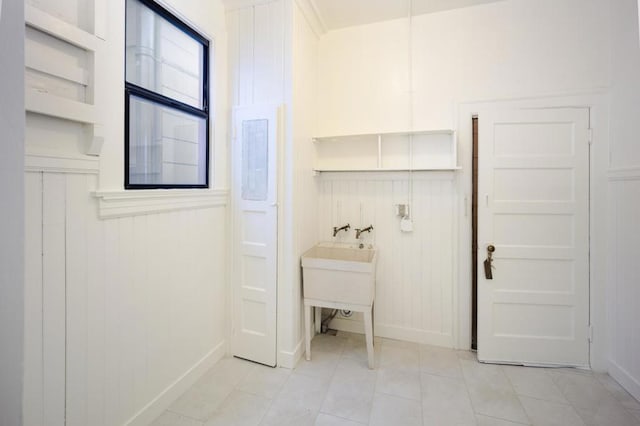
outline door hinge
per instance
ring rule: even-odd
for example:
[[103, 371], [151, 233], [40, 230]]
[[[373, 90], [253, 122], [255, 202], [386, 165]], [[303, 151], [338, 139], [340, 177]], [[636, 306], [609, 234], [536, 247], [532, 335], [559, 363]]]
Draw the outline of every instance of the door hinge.
[[588, 336], [588, 341], [591, 342], [593, 341], [593, 326], [589, 324], [587, 332]]
[[588, 136], [588, 144], [591, 145], [592, 145], [593, 141], [593, 129], [588, 129], [587, 138]]

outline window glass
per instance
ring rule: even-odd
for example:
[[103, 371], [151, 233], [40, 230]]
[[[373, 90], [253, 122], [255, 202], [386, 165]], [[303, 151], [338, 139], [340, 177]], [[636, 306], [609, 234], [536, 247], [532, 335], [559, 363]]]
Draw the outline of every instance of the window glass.
[[206, 168], [200, 165], [205, 164], [206, 145], [198, 143], [206, 137], [206, 121], [202, 118], [191, 116], [173, 108], [157, 105], [132, 95], [130, 103], [129, 183], [134, 184], [206, 184]]
[[268, 187], [268, 120], [264, 119], [258, 120], [247, 120], [242, 122], [242, 196], [243, 200], [263, 201], [267, 199]]
[[131, 83], [198, 108], [203, 108], [203, 71], [204, 49], [202, 44], [137, 0], [129, 0], [127, 4], [126, 59], [126, 80]]
[[132, 189], [155, 188], [208, 187], [208, 131], [209, 121], [208, 98], [208, 41], [183, 22], [151, 0], [127, 0], [125, 88], [126, 127], [125, 132], [125, 188]]

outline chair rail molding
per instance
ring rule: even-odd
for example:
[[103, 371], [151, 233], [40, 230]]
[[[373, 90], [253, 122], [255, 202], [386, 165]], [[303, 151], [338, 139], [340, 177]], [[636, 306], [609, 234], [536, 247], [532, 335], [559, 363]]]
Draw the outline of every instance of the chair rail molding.
[[165, 190], [156, 189], [152, 190], [100, 191], [93, 192], [93, 196], [99, 199], [99, 217], [103, 219], [159, 213], [178, 210], [217, 207], [225, 207], [228, 203], [228, 190], [219, 189], [207, 190], [197, 189], [183, 190], [169, 189]]

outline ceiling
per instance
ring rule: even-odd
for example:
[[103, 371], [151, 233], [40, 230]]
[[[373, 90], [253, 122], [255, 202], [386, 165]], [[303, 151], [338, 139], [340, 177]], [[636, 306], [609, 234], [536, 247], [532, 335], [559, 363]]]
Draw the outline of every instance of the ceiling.
[[[328, 31], [347, 27], [400, 18], [408, 16], [408, 12], [410, 0], [311, 0]], [[412, 0], [412, 14], [417, 15], [484, 4], [502, 0]]]

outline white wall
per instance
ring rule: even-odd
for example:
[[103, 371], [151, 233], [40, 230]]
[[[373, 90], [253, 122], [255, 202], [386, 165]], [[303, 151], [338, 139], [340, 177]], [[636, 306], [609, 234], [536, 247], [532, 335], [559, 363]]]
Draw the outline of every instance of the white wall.
[[640, 208], [640, 141], [636, 122], [640, 112], [640, 41], [638, 35], [638, 5], [636, 0], [622, 0], [611, 3], [611, 121], [610, 132], [611, 144], [609, 182], [609, 219], [608, 270], [609, 288], [608, 295], [610, 344], [609, 348], [610, 374], [631, 392], [636, 398], [640, 400], [640, 341], [638, 300], [640, 302], [640, 269], [638, 265], [640, 233], [636, 214]]
[[[408, 18], [331, 31], [321, 38], [319, 46], [318, 135], [331, 135], [401, 131], [416, 130], [467, 127], [470, 123], [457, 123], [459, 106], [466, 102], [529, 98], [597, 91], [609, 85], [609, 4], [603, 0], [545, 0], [533, 2], [525, 0], [508, 0], [489, 4], [413, 17], [411, 56], [409, 50]], [[413, 194], [414, 220], [429, 217], [429, 221], [410, 235], [401, 235], [390, 218], [384, 219], [375, 236], [377, 244], [392, 253], [404, 253], [407, 247], [444, 247], [444, 259], [453, 258], [453, 272], [448, 262], [436, 262], [428, 268], [411, 254], [394, 259], [408, 275], [395, 280], [382, 279], [377, 287], [376, 332], [387, 336], [449, 346], [456, 345], [457, 324], [468, 324], [464, 308], [457, 299], [456, 288], [467, 285], [465, 276], [457, 273], [461, 261], [458, 249], [447, 244], [465, 231], [469, 216], [464, 216], [463, 203], [471, 177], [469, 169], [457, 173], [437, 206], [433, 206], [433, 183], [426, 179]], [[336, 217], [336, 199], [348, 199], [350, 204], [370, 205], [375, 198], [377, 216], [391, 215], [398, 198], [405, 198], [406, 177], [375, 177], [389, 185], [398, 185], [399, 191], [375, 191], [375, 196], [364, 184], [355, 185], [351, 176], [331, 178], [331, 182], [323, 175], [321, 210]], [[470, 139], [458, 151], [470, 157]], [[469, 158], [459, 158], [458, 165], [469, 165]], [[421, 205], [435, 210], [429, 216]], [[328, 222], [319, 229], [326, 236]], [[385, 272], [381, 253], [381, 271]], [[457, 317], [458, 306], [463, 317]], [[430, 316], [424, 320], [425, 309]]]
[[0, 146], [0, 192], [4, 200], [0, 203], [0, 235], [2, 236], [0, 246], [0, 426], [17, 426], [22, 424], [23, 357], [24, 275], [24, 182], [23, 175], [24, 153], [24, 92], [23, 88], [24, 38], [24, 4], [18, 0], [0, 1], [0, 94], [0, 131], [2, 135]]
[[313, 175], [314, 148], [312, 138], [316, 131], [317, 109], [317, 88], [318, 70], [317, 61], [319, 40], [298, 2], [294, 1], [292, 15], [293, 26], [292, 35], [292, 127], [293, 137], [291, 149], [292, 159], [292, 180], [287, 184], [292, 186], [293, 227], [292, 225], [293, 249], [286, 267], [290, 270], [293, 293], [291, 301], [292, 307], [292, 341], [299, 345], [298, 354], [302, 351], [303, 325], [303, 311], [300, 260], [302, 254], [318, 241], [319, 199], [318, 181]]
[[[355, 228], [363, 228], [373, 224], [373, 232], [363, 234], [360, 241], [374, 243], [379, 249], [376, 282], [376, 294], [374, 316], [375, 334], [379, 336], [450, 347], [454, 347], [454, 279], [456, 263], [456, 244], [457, 204], [455, 196], [455, 176], [453, 172], [415, 172], [413, 178], [413, 197], [411, 197], [409, 180], [406, 172], [386, 173], [370, 173], [323, 174], [321, 178], [318, 230], [321, 240], [331, 241], [333, 228], [350, 222], [352, 228], [348, 234], [340, 233], [337, 240], [355, 242]], [[400, 218], [395, 215], [395, 204], [410, 204], [414, 232], [406, 233], [400, 231]], [[347, 319], [340, 316], [331, 323], [333, 328], [362, 333], [364, 328], [360, 314]]]
[[[456, 102], [547, 95], [606, 87], [608, 83], [608, 2], [601, 0], [509, 0], [479, 6], [413, 17], [413, 77], [414, 129], [453, 128], [455, 123]], [[320, 40], [319, 55], [318, 130], [321, 135], [399, 131], [407, 130], [409, 123], [408, 44], [408, 29], [407, 18], [329, 32]]]
[[98, 218], [97, 203], [88, 194], [96, 189], [96, 175], [28, 172], [26, 177], [27, 191], [27, 328], [29, 340], [26, 357], [28, 370], [26, 389], [30, 405], [25, 414], [26, 424], [51, 424], [66, 414], [67, 424], [118, 425], [126, 423], [164, 392], [176, 397], [174, 383], [193, 368], [210, 365], [223, 354], [226, 329], [225, 306], [226, 282], [221, 271], [225, 270], [225, 209], [221, 207], [132, 216], [103, 220]]
[[[74, 91], [45, 75], [26, 83], [40, 86], [50, 95], [94, 104], [105, 142], [101, 157], [83, 155], [91, 126], [28, 112], [26, 129], [27, 163], [26, 169], [25, 380], [24, 416], [26, 425], [102, 425], [147, 424], [225, 353], [228, 329], [227, 284], [227, 201], [226, 188], [227, 138], [226, 32], [222, 2], [201, 0], [164, 2], [176, 12], [202, 30], [215, 44], [212, 131], [213, 190], [186, 191], [123, 191], [124, 107], [123, 67], [124, 49], [124, 2], [68, 0], [63, 3], [48, 1], [30, 2], [50, 15], [88, 32], [83, 37], [96, 41], [95, 67], [76, 58], [84, 56], [62, 42], [46, 38], [36, 32], [28, 42], [27, 55], [53, 58], [60, 69], [73, 70], [80, 66], [89, 73], [89, 86]], [[105, 9], [92, 15], [101, 4]], [[105, 33], [97, 32], [104, 23]]]

